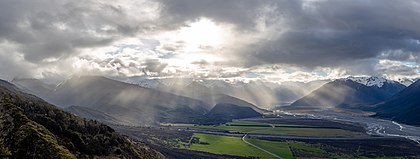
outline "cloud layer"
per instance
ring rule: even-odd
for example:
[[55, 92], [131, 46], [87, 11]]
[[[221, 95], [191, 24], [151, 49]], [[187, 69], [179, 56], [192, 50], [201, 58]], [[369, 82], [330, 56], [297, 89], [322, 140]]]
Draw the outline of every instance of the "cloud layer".
[[413, 0], [400, 1], [390, 0], [242, 0], [212, 0], [208, 1], [186, 0], [131, 1], [117, 0], [110, 2], [87, 1], [79, 2], [67, 0], [50, 1], [42, 0], [25, 1], [21, 0], [5, 0], [0, 2], [0, 77], [8, 79], [15, 77], [59, 78], [77, 74], [97, 74], [113, 76], [128, 76], [141, 75], [153, 77], [171, 77], [175, 76], [209, 78], [252, 78], [272, 80], [290, 80], [335, 78], [347, 75], [366, 75], [387, 76], [395, 79], [405, 77], [418, 77], [420, 58], [420, 2]]

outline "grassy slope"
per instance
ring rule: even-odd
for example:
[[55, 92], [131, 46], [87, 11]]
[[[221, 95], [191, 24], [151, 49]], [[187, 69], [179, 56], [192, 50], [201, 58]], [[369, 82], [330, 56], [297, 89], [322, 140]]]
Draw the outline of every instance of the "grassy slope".
[[326, 153], [326, 151], [318, 147], [308, 144], [302, 142], [290, 141], [292, 142], [288, 142], [289, 146], [293, 149], [302, 150], [302, 151], [311, 152], [315, 153], [320, 154]]

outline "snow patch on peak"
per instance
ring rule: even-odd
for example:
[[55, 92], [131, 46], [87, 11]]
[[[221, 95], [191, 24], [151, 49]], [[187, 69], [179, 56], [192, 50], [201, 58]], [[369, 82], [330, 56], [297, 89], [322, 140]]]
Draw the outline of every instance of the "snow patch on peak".
[[131, 83], [134, 84], [138, 85], [142, 87], [149, 88], [157, 88], [162, 84], [158, 81], [154, 80], [140, 80], [136, 81], [138, 82], [134, 81]]
[[417, 81], [419, 78], [400, 78], [399, 77], [398, 82], [408, 87], [410, 85]]
[[157, 88], [161, 86], [161, 83], [158, 81], [154, 79], [150, 79], [140, 76], [132, 76], [134, 77], [122, 78], [114, 78], [112, 79], [117, 80], [123, 82], [140, 86], [146, 88]]
[[193, 81], [193, 79], [189, 78], [160, 78], [162, 79], [158, 79], [160, 83], [161, 83], [166, 87], [181, 87], [186, 86], [192, 83]]
[[196, 81], [199, 83], [203, 85], [208, 88], [227, 88], [229, 87], [229, 83], [226, 82], [221, 80], [199, 80], [201, 81]]
[[239, 88], [246, 87], [244, 86], [248, 84], [242, 81], [233, 81], [221, 79], [222, 80], [210, 79], [198, 79], [200, 80], [195, 80], [195, 82], [205, 87], [210, 88]]
[[344, 79], [345, 80], [351, 80], [358, 83], [368, 86], [375, 86], [381, 88], [385, 83], [389, 83], [392, 84], [396, 82], [387, 79], [383, 77], [355, 77], [351, 76]]

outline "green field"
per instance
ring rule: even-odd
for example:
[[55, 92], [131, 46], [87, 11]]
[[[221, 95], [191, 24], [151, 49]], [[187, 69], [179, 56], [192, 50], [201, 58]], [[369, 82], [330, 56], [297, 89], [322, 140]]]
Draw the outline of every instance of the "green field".
[[326, 153], [326, 151], [321, 149], [318, 147], [308, 144], [301, 142], [294, 141], [290, 141], [289, 143], [288, 141], [289, 146], [293, 149], [299, 150], [307, 152], [311, 152], [320, 154], [325, 153]]
[[[217, 154], [224, 154], [238, 156], [251, 157], [257, 157], [263, 159], [271, 159], [276, 157], [269, 154], [242, 141], [240, 137], [235, 137], [218, 135], [195, 133], [191, 138], [190, 143], [179, 143], [180, 148], [199, 151], [207, 152]], [[355, 158], [362, 159], [370, 158], [364, 156], [359, 156], [358, 154], [354, 154], [330, 153], [321, 148], [323, 145], [304, 143], [306, 142], [292, 141], [286, 141], [282, 142], [278, 141], [271, 141], [252, 138], [247, 138], [246, 141], [263, 149], [283, 158], [288, 159], [293, 159], [301, 157], [310, 156], [317, 156], [323, 158], [327, 158], [350, 159]], [[405, 158], [396, 156], [394, 157], [376, 156], [371, 158], [380, 159], [392, 159], [390, 158], [400, 159]]]
[[361, 136], [365, 134], [358, 132], [354, 132], [340, 129], [332, 128], [326, 128], [312, 127], [304, 125], [277, 124], [272, 124], [255, 122], [241, 121], [233, 121], [235, 122], [230, 122], [223, 125], [205, 126], [201, 125], [191, 126], [185, 126], [193, 129], [216, 130], [244, 133], [264, 134], [275, 135], [279, 135], [302, 136], [310, 136], [331, 137], [348, 137]]
[[[265, 152], [251, 146], [241, 140], [241, 138], [237, 137], [223, 136], [197, 133], [193, 135], [193, 138], [199, 138], [199, 143], [194, 143], [189, 146], [185, 146], [184, 148], [192, 150], [203, 151], [218, 154], [226, 154], [238, 156], [251, 156], [258, 157], [263, 159], [267, 159], [276, 158]], [[259, 146], [264, 146], [264, 150], [265, 149], [275, 154], [285, 158], [293, 158], [292, 152], [289, 150], [287, 142], [279, 142], [269, 141], [254, 139], [247, 139], [247, 141]]]
[[292, 153], [287, 142], [280, 142], [263, 140], [255, 139], [247, 139], [245, 140], [270, 152], [282, 157], [286, 159], [290, 159], [294, 158]]

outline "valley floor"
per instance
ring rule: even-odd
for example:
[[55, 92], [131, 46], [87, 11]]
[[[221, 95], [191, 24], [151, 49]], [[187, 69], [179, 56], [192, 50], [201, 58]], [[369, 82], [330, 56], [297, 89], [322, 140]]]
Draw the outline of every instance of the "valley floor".
[[399, 137], [388, 137], [372, 136], [366, 133], [363, 127], [356, 124], [354, 125], [347, 123], [328, 120], [305, 118], [275, 118], [267, 119], [261, 118], [259, 119], [239, 120], [220, 125], [202, 125], [166, 123], [158, 127], [138, 127], [114, 126], [115, 129], [121, 133], [143, 142], [149, 143], [170, 158], [191, 158], [190, 156], [196, 156], [192, 158], [251, 158], [253, 157], [264, 158], [304, 158], [308, 157], [323, 158], [416, 158], [420, 157], [420, 148], [418, 144], [413, 141]]

